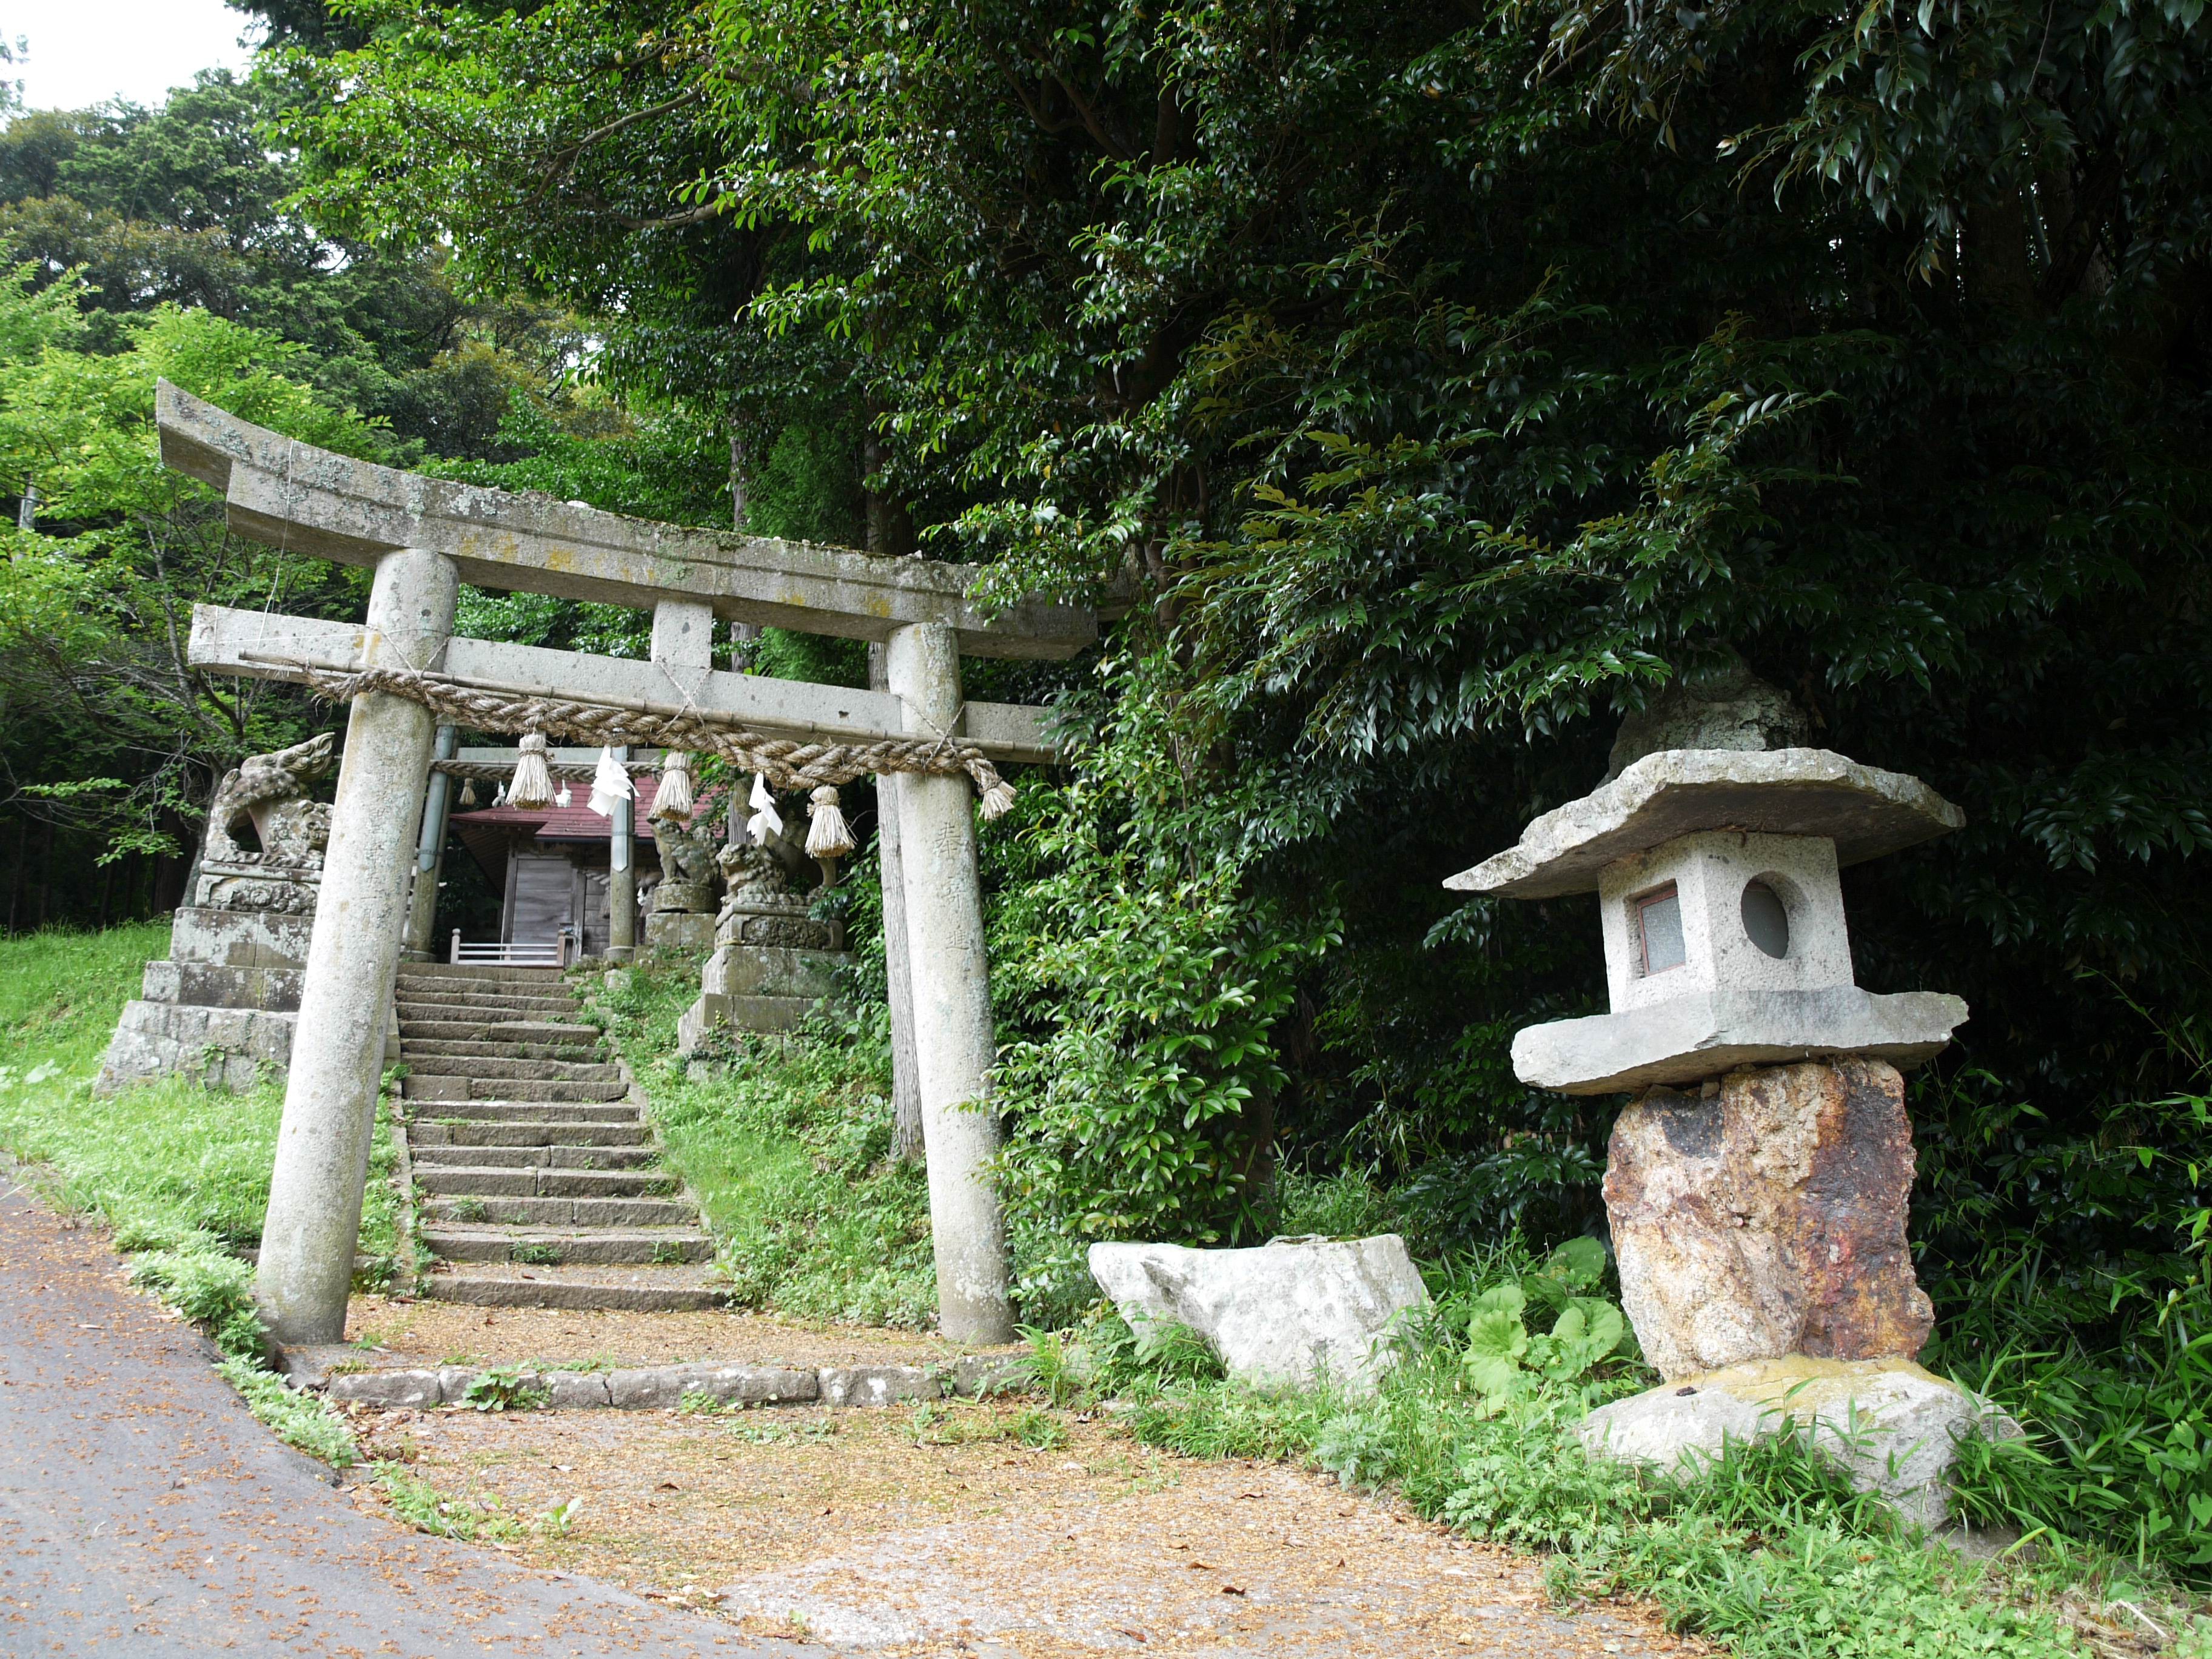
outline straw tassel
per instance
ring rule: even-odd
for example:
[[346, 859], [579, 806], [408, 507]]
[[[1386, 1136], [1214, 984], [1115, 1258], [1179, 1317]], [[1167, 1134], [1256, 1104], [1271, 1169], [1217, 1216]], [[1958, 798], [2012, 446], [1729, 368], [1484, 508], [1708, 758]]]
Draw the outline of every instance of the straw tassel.
[[519, 756], [507, 804], [521, 810], [540, 810], [552, 804], [553, 787], [547, 752], [547, 739], [542, 732], [530, 732], [521, 737], [519, 746]]
[[1012, 786], [1001, 780], [982, 793], [981, 799], [982, 815], [986, 820], [994, 820], [1011, 809], [1015, 800], [1015, 791]]
[[659, 782], [651, 817], [658, 820], [689, 821], [695, 811], [695, 794], [689, 754], [682, 750], [669, 750], [661, 763]]
[[476, 787], [476, 781], [472, 778], [465, 778], [460, 793], [459, 804], [464, 809], [474, 809], [478, 804], [478, 797]]
[[836, 859], [849, 854], [856, 848], [848, 825], [840, 809], [838, 789], [825, 786], [814, 788], [811, 797], [811, 824], [805, 848], [809, 855], [817, 859]]

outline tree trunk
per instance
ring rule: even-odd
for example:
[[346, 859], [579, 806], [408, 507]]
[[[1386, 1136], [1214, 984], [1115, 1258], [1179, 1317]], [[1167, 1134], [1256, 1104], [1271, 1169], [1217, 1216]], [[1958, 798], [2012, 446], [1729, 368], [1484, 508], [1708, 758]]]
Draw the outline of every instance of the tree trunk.
[[2029, 241], [2029, 227], [2025, 207], [2017, 191], [2000, 189], [1966, 209], [1962, 239], [1964, 276], [1968, 301], [1978, 311], [1991, 312], [2005, 321], [2029, 319], [2039, 310]]
[[42, 834], [41, 872], [37, 889], [36, 917], [31, 931], [40, 931], [46, 925], [51, 912], [54, 834], [52, 821], [44, 821], [41, 825]]
[[878, 474], [888, 459], [887, 451], [872, 422], [878, 410], [872, 403], [868, 411], [872, 422], [863, 444], [863, 470], [866, 510], [866, 551], [884, 556], [906, 556], [917, 550], [913, 520], [906, 507], [874, 489], [866, 488], [865, 480]]
[[18, 930], [24, 896], [27, 846], [27, 819], [19, 814], [7, 916], [7, 932], [12, 935]]

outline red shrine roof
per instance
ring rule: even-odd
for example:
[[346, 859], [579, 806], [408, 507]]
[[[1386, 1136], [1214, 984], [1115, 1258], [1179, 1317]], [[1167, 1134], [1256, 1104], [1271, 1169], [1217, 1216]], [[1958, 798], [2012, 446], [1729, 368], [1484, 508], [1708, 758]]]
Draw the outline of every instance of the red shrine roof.
[[[588, 807], [592, 787], [587, 781], [571, 781], [571, 805], [526, 810], [507, 805], [452, 811], [449, 823], [488, 874], [496, 877], [503, 870], [508, 846], [516, 839], [533, 839], [540, 842], [605, 844], [611, 840], [614, 818], [601, 817]], [[650, 860], [653, 844], [648, 815], [657, 796], [659, 779], [653, 774], [634, 774], [633, 827], [641, 857]], [[693, 823], [726, 811], [728, 789], [722, 787], [702, 792]], [[489, 797], [498, 786], [478, 781], [476, 786], [479, 797]]]

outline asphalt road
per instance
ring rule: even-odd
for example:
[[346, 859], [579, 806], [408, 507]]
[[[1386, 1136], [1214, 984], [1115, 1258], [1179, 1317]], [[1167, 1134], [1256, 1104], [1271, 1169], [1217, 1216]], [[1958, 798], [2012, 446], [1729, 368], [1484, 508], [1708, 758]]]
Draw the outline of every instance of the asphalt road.
[[72, 1227], [33, 1200], [0, 1169], [0, 1655], [143, 1656], [197, 1654], [374, 1656], [424, 1659], [619, 1655], [696, 1659], [793, 1651], [784, 1644], [754, 1644], [710, 1621], [658, 1607], [590, 1580], [523, 1569], [485, 1551], [418, 1534], [354, 1508], [323, 1466], [276, 1443], [210, 1367], [204, 1341], [125, 1284], [120, 1261], [93, 1231]]

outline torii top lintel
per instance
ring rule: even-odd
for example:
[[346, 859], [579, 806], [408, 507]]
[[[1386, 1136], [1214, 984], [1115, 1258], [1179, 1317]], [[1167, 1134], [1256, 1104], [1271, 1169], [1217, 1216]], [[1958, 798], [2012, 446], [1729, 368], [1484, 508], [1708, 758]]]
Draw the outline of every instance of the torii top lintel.
[[230, 528], [256, 540], [342, 562], [367, 564], [402, 546], [430, 550], [453, 559], [464, 581], [483, 588], [523, 591], [648, 609], [668, 599], [704, 601], [726, 619], [879, 641], [903, 625], [936, 623], [954, 628], [964, 655], [1065, 659], [1097, 640], [1097, 613], [1086, 608], [1029, 602], [990, 617], [966, 599], [978, 567], [921, 559], [882, 557], [830, 546], [672, 526], [541, 497], [422, 477], [331, 453], [250, 424], [164, 380], [157, 389], [157, 421], [164, 464], [225, 492]]

